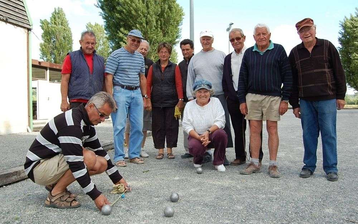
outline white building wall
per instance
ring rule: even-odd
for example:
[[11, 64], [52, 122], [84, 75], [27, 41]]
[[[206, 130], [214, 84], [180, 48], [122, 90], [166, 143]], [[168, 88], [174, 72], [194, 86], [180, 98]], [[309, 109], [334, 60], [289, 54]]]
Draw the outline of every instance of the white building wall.
[[49, 120], [61, 113], [62, 113], [60, 109], [61, 100], [61, 96], [60, 83], [49, 83], [48, 81], [42, 80], [32, 81], [32, 88], [36, 87], [37, 89], [37, 119], [40, 120]]
[[28, 47], [27, 34], [27, 30], [22, 28], [11, 25], [0, 21], [0, 43], [2, 43], [0, 57], [0, 81], [1, 85], [0, 90], [0, 134], [18, 133], [27, 131], [28, 123], [28, 107], [29, 109], [28, 100], [28, 85], [27, 80], [28, 62], [27, 51]]

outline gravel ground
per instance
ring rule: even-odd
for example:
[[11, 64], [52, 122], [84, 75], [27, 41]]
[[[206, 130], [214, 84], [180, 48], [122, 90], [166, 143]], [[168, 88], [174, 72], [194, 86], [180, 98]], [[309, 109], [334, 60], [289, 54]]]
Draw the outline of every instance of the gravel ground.
[[[77, 183], [72, 184], [69, 188], [72, 192], [77, 194], [82, 205], [79, 209], [64, 210], [43, 207], [47, 193], [44, 188], [27, 180], [0, 188], [0, 223], [108, 223], [112, 222], [121, 223], [358, 223], [358, 204], [357, 191], [358, 186], [356, 161], [353, 156], [358, 148], [357, 134], [358, 110], [345, 110], [339, 111], [337, 129], [338, 133], [339, 175], [339, 182], [327, 182], [322, 167], [321, 145], [319, 143], [317, 168], [315, 174], [311, 178], [303, 179], [298, 177], [302, 164], [303, 149], [302, 142], [302, 133], [299, 120], [294, 118], [290, 109], [279, 123], [280, 145], [278, 156], [279, 168], [283, 177], [276, 179], [272, 179], [267, 175], [268, 163], [267, 134], [264, 133], [264, 156], [262, 172], [248, 176], [239, 175], [239, 171], [245, 168], [245, 165], [236, 167], [228, 165], [226, 173], [218, 173], [211, 164], [205, 164], [201, 175], [197, 175], [190, 159], [181, 159], [180, 156], [183, 152], [182, 141], [182, 133], [179, 137], [178, 148], [173, 151], [177, 157], [173, 160], [164, 159], [159, 161], [154, 158], [157, 152], [153, 147], [152, 138], [148, 136], [146, 150], [150, 156], [143, 165], [130, 164], [118, 170], [132, 186], [132, 192], [128, 193], [113, 206], [111, 216], [102, 216], [90, 198], [82, 193]], [[36, 135], [32, 134], [24, 134], [0, 136], [0, 140], [3, 157], [1, 164], [2, 170], [22, 165], [27, 149]], [[92, 177], [99, 189], [113, 202], [118, 196], [109, 193], [113, 187], [110, 179], [104, 174]], [[98, 135], [102, 142], [112, 141], [112, 129], [110, 121], [98, 126]], [[174, 217], [170, 218], [164, 217], [163, 211], [166, 206], [171, 206], [175, 212]], [[180, 196], [180, 200], [176, 203], [170, 202], [169, 198], [172, 192], [177, 192]], [[234, 159], [234, 149], [227, 149], [227, 156], [230, 161]], [[113, 149], [110, 154], [113, 159]]]

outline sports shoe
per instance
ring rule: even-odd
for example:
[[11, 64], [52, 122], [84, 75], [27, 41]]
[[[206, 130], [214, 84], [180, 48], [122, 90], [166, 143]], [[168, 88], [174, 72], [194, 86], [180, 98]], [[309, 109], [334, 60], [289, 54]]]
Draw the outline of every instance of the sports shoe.
[[210, 153], [206, 152], [205, 153], [203, 157], [203, 162], [201, 163], [208, 163], [212, 161], [212, 155]]
[[327, 180], [329, 181], [333, 181], [331, 182], [336, 181], [338, 180], [338, 174], [334, 172], [331, 172], [327, 174]]
[[222, 164], [221, 165], [215, 166], [215, 170], [216, 169], [220, 172], [225, 172], [226, 170], [225, 166]]
[[199, 168], [202, 167], [202, 164], [193, 164], [195, 168]]
[[142, 148], [140, 155], [142, 158], [148, 158], [149, 157], [148, 153], [146, 153]]
[[260, 172], [260, 167], [255, 165], [254, 163], [250, 163], [244, 170], [240, 171], [240, 174], [245, 175], [251, 175], [252, 173], [256, 173]]
[[279, 174], [278, 167], [275, 165], [271, 165], [270, 167], [269, 165], [268, 172], [270, 177], [273, 178], [279, 178], [280, 176], [280, 172]]
[[182, 159], [192, 158], [193, 157], [190, 153], [186, 153], [182, 155], [181, 156]]
[[310, 170], [306, 168], [303, 168], [300, 173], [299, 176], [302, 178], [310, 178], [308, 177], [312, 176], [313, 172]]

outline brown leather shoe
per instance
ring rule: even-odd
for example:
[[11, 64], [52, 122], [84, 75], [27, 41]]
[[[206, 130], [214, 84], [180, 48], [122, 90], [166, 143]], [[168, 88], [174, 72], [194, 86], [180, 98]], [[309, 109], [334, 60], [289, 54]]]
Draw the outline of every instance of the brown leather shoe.
[[236, 159], [230, 163], [231, 165], [236, 166], [241, 165], [246, 163], [246, 161], [244, 160]]

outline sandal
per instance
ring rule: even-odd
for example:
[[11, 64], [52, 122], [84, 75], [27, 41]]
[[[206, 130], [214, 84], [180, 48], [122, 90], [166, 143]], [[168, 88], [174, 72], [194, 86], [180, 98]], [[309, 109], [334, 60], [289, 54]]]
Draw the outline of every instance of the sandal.
[[119, 160], [116, 164], [116, 166], [121, 167], [126, 167], [127, 165], [125, 161], [123, 160]]
[[145, 163], [144, 162], [144, 160], [140, 158], [136, 157], [131, 159], [130, 158], [130, 163], [141, 164]]
[[175, 159], [175, 155], [172, 153], [167, 153], [167, 158], [170, 159]]
[[162, 159], [164, 158], [164, 153], [158, 153], [158, 156], [157, 154], [156, 159], [159, 159], [157, 160]]
[[[45, 189], [50, 192], [51, 192], [54, 187], [56, 184], [57, 183], [54, 184], [45, 186]], [[65, 191], [68, 192], [70, 197], [72, 198], [76, 198], [77, 196], [78, 195], [74, 194], [71, 192], [66, 188]]]
[[45, 206], [48, 207], [63, 209], [72, 208], [77, 208], [81, 206], [81, 204], [74, 198], [70, 197], [70, 195], [68, 192], [64, 191], [64, 192], [58, 194], [54, 196], [53, 197], [51, 193], [50, 192], [45, 202]]

